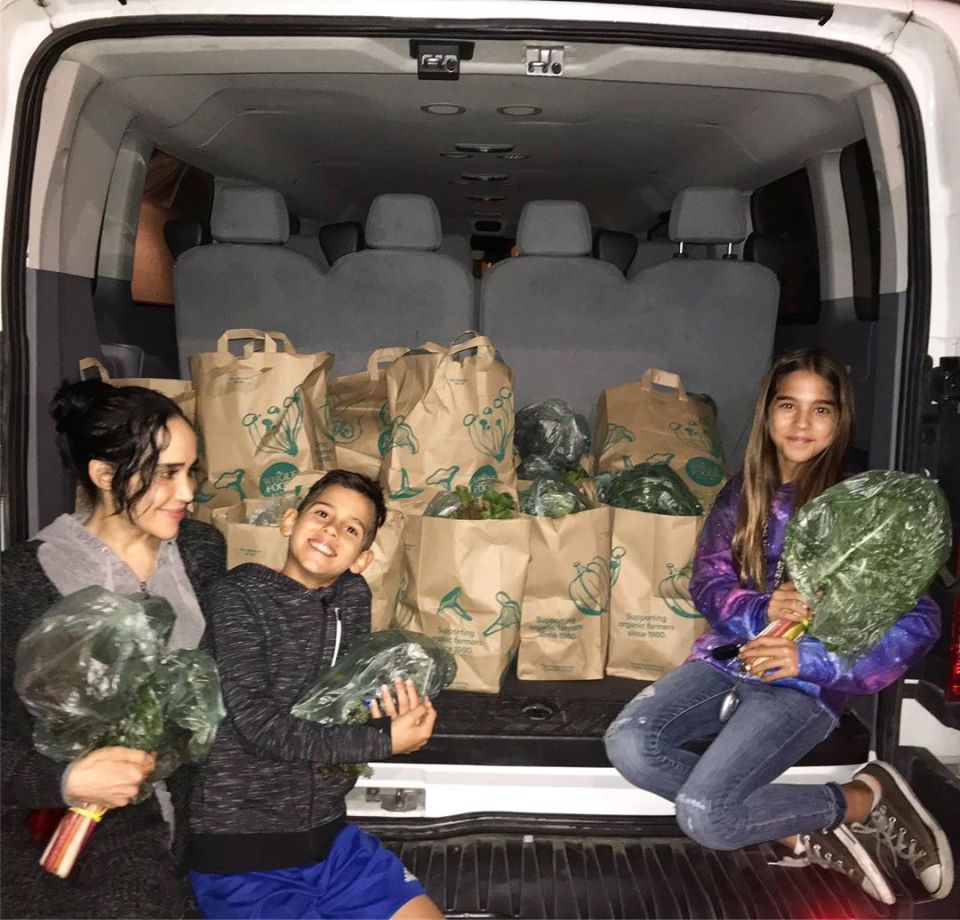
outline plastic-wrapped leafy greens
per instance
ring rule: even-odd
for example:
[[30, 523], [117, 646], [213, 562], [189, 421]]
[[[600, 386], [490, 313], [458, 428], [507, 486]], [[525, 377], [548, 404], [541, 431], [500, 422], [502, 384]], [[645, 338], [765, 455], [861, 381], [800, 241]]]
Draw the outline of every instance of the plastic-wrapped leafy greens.
[[515, 518], [516, 502], [511, 494], [487, 489], [480, 495], [473, 495], [467, 487], [458, 485], [454, 491], [437, 493], [424, 511], [424, 516], [462, 519], [467, 520], [508, 520]]
[[575, 412], [569, 404], [560, 399], [550, 399], [523, 407], [516, 413], [514, 440], [516, 450], [522, 460], [536, 454], [559, 471], [576, 465], [582, 456], [589, 451], [591, 442], [589, 427], [585, 418]]
[[948, 556], [951, 543], [949, 510], [945, 497], [936, 482], [917, 475], [877, 469], [860, 474], [831, 487], [800, 509], [788, 524], [783, 557], [790, 579], [815, 611], [807, 633], [818, 637], [833, 651], [846, 658], [858, 657], [875, 645], [896, 620], [915, 606]]
[[98, 747], [121, 745], [159, 752], [157, 766], [141, 790], [141, 798], [150, 793], [153, 782], [169, 775], [180, 763], [201, 760], [208, 752], [224, 712], [215, 664], [208, 654], [195, 650], [165, 650], [176, 617], [165, 599], [148, 595], [120, 595], [92, 585], [58, 600], [21, 639], [16, 654], [15, 690], [35, 719], [34, 742], [40, 752], [56, 760], [70, 760]]
[[523, 458], [517, 468], [517, 477], [522, 480], [534, 480], [540, 477], [549, 476], [557, 477], [561, 472], [555, 465], [545, 458], [537, 454], [531, 454]]
[[456, 673], [456, 664], [452, 655], [428, 637], [400, 629], [390, 629], [371, 634], [363, 639], [306, 693], [290, 712], [297, 717], [323, 724], [339, 724], [365, 721], [368, 714], [366, 702], [376, 698], [382, 685], [392, 686], [395, 678], [411, 679], [419, 694], [434, 698], [453, 681]]
[[593, 507], [582, 492], [572, 485], [554, 476], [545, 476], [535, 479], [527, 490], [520, 493], [520, 510], [527, 514], [556, 518], [586, 510]]
[[294, 493], [289, 493], [271, 499], [261, 507], [247, 514], [247, 523], [259, 526], [278, 526], [281, 518], [288, 508], [294, 507], [301, 501], [301, 495]]
[[702, 507], [681, 478], [666, 463], [643, 463], [619, 471], [611, 476], [609, 481], [597, 486], [603, 501], [611, 506], [666, 515], [694, 516], [703, 514]]

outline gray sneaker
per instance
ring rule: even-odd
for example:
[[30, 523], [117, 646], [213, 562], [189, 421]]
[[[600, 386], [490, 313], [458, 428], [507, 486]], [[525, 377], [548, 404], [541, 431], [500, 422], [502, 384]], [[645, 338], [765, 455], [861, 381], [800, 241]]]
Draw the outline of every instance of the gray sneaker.
[[852, 824], [851, 828], [860, 840], [875, 840], [879, 857], [884, 862], [891, 860], [893, 869], [903, 863], [920, 882], [933, 899], [945, 898], [952, 889], [954, 879], [953, 858], [949, 842], [939, 823], [923, 806], [900, 773], [887, 763], [874, 760], [854, 776], [854, 781], [865, 774], [874, 778], [881, 786], [881, 798], [864, 824]]
[[844, 874], [870, 897], [887, 905], [895, 904], [895, 895], [884, 875], [871, 856], [844, 824], [831, 831], [819, 831], [799, 834], [798, 838], [805, 851], [799, 858], [788, 858], [774, 864], [795, 867], [814, 865]]

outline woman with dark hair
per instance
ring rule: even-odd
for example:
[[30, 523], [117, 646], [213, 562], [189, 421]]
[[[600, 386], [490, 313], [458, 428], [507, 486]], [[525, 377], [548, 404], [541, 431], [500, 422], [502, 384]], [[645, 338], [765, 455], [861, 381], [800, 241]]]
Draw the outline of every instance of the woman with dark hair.
[[[605, 740], [609, 760], [629, 782], [675, 802], [678, 822], [686, 834], [706, 847], [727, 850], [777, 840], [791, 848], [784, 865], [813, 864], [844, 873], [873, 898], [892, 905], [896, 897], [880, 865], [902, 863], [933, 899], [947, 897], [953, 884], [953, 862], [947, 837], [894, 768], [877, 760], [868, 764], [844, 784], [773, 782], [833, 730], [850, 694], [874, 694], [897, 680], [930, 649], [940, 632], [940, 610], [929, 595], [896, 621], [874, 648], [856, 660], [842, 659], [812, 635], [799, 640], [762, 634], [771, 623], [794, 624], [810, 617], [808, 605], [787, 578], [782, 561], [786, 525], [794, 511], [843, 479], [853, 426], [853, 391], [845, 365], [823, 350], [802, 349], [785, 354], [773, 365], [758, 394], [743, 473], [731, 480], [719, 494], [704, 527], [694, 563], [689, 591], [711, 628], [696, 641], [688, 661], [641, 692], [609, 727]], [[714, 738], [702, 756], [686, 748], [688, 741]], [[880, 845], [879, 865], [861, 841]]]
[[[13, 917], [181, 917], [189, 907], [189, 891], [180, 862], [190, 770], [182, 767], [146, 802], [129, 805], [155, 762], [152, 753], [120, 747], [98, 749], [66, 765], [39, 754], [32, 744], [32, 719], [13, 689], [16, 647], [22, 635], [58, 598], [93, 584], [124, 594], [144, 591], [166, 598], [177, 615], [169, 645], [173, 648], [196, 648], [205, 628], [198, 596], [225, 571], [224, 538], [211, 526], [184, 518], [194, 495], [197, 464], [197, 437], [179, 407], [162, 394], [140, 387], [116, 387], [94, 380], [61, 385], [52, 403], [62, 457], [85, 491], [92, 511], [63, 515], [25, 542], [2, 553], [2, 824], [3, 915]], [[43, 848], [28, 832], [28, 817], [33, 810], [61, 808], [88, 802], [111, 808], [66, 881], [45, 873], [38, 864]]]

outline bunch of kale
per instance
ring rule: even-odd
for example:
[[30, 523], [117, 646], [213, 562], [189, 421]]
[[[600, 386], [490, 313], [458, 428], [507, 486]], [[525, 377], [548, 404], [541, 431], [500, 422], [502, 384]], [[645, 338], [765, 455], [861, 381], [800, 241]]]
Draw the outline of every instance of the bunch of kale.
[[198, 762], [208, 754], [224, 711], [214, 659], [200, 650], [166, 650], [176, 616], [166, 599], [145, 594], [121, 595], [93, 585], [64, 597], [54, 604], [21, 639], [16, 653], [15, 690], [35, 719], [34, 740], [37, 750], [55, 760], [71, 760], [100, 747], [117, 745], [157, 752], [157, 766], [141, 788], [140, 799], [151, 793], [153, 783], [170, 775], [182, 763]]
[[814, 611], [808, 634], [817, 636], [832, 652], [855, 659], [875, 645], [896, 620], [915, 606], [947, 558], [952, 541], [948, 503], [936, 482], [921, 476], [894, 471], [874, 470], [852, 477], [826, 490], [799, 510], [788, 524], [783, 558], [790, 578]]

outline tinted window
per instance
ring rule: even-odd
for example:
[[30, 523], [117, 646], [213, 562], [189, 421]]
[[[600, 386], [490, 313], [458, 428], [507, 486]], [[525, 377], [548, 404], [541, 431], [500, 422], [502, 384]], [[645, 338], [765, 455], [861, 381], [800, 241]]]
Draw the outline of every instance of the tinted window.
[[754, 231], [747, 239], [744, 249], [744, 258], [765, 265], [776, 274], [780, 283], [778, 323], [816, 323], [820, 309], [820, 279], [815, 216], [809, 180], [805, 169], [801, 169], [756, 190], [750, 199]]
[[878, 194], [869, 149], [865, 139], [847, 147], [842, 151], [840, 161], [841, 176], [848, 220], [851, 248], [855, 308], [858, 319], [875, 320], [878, 316], [880, 253], [880, 234]]

